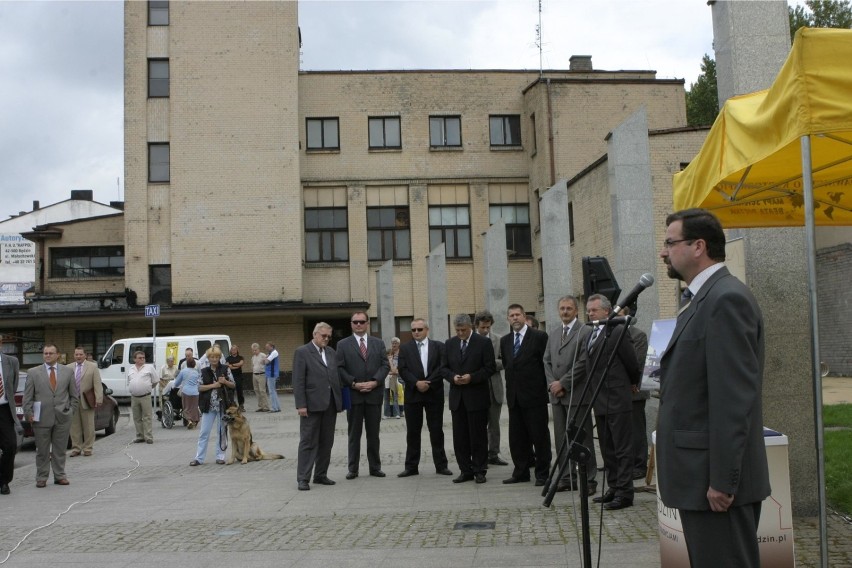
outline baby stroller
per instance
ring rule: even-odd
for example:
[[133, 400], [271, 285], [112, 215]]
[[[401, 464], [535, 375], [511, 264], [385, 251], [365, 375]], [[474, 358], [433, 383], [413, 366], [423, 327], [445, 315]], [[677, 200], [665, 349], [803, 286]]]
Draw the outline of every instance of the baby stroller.
[[160, 401], [161, 409], [158, 413], [158, 417], [161, 423], [164, 428], [171, 429], [176, 421], [182, 421], [185, 427], [190, 422], [182, 416], [182, 401], [179, 389], [173, 388], [174, 381], [170, 381], [165, 387], [160, 390]]

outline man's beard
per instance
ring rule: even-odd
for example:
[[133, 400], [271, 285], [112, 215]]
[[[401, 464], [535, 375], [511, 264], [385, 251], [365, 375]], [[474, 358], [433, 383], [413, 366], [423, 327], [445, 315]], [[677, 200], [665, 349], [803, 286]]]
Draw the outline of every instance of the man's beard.
[[667, 267], [667, 274], [670, 278], [680, 280], [684, 280], [680, 273], [669, 263], [666, 263]]

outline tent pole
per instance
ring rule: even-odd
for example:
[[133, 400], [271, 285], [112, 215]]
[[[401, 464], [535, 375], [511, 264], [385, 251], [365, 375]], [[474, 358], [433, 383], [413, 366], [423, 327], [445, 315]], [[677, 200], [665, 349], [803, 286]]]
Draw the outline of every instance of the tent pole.
[[817, 465], [818, 475], [820, 544], [821, 567], [828, 568], [828, 549], [824, 451], [824, 437], [822, 407], [822, 379], [820, 369], [819, 329], [817, 303], [816, 267], [815, 224], [811, 149], [811, 140], [809, 134], [801, 137], [802, 178], [803, 184], [805, 218], [806, 254], [808, 265], [808, 294], [811, 318], [812, 364]]

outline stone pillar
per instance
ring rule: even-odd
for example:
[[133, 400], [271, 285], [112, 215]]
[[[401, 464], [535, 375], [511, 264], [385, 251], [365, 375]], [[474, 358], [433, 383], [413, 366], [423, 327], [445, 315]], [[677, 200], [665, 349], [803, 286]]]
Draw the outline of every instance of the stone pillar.
[[508, 296], [508, 257], [506, 247], [506, 234], [505, 221], [501, 218], [491, 226], [484, 236], [484, 274], [485, 304], [486, 308], [495, 317], [492, 332], [500, 337], [510, 331], [506, 316], [509, 303]]
[[[729, 232], [729, 237], [743, 237], [747, 283], [755, 294], [764, 314], [766, 357], [763, 393], [764, 424], [788, 436], [793, 511], [795, 515], [814, 515], [819, 509], [815, 439], [814, 404], [810, 338], [807, 263], [804, 229], [797, 227], [780, 229], [744, 229]], [[718, 1], [711, 4], [712, 11], [720, 104], [732, 96], [769, 88], [789, 53], [790, 41], [787, 2], [781, 0], [750, 1]]]
[[[614, 129], [608, 141], [607, 160], [612, 219], [614, 256], [613, 269], [623, 294], [631, 291], [644, 273], [654, 273], [659, 260], [657, 246], [654, 240], [654, 203], [646, 109], [642, 107]], [[651, 322], [659, 317], [658, 295], [649, 291], [639, 295], [638, 304], [639, 327], [650, 334]]]
[[393, 267], [393, 260], [387, 260], [376, 272], [376, 287], [377, 311], [380, 324], [380, 330], [381, 336], [386, 344], [386, 348], [390, 349], [390, 341], [395, 333], [394, 304]]
[[428, 318], [431, 338], [438, 341], [446, 341], [449, 337], [448, 311], [447, 288], [446, 261], [445, 243], [441, 243], [432, 250], [427, 259], [428, 293], [429, 314]]
[[558, 298], [569, 294], [577, 296], [573, 288], [572, 261], [569, 224], [568, 219], [568, 193], [566, 180], [561, 180], [541, 195], [540, 208], [540, 239], [542, 266], [542, 277], [544, 293], [544, 315], [548, 330], [554, 329], [560, 321], [558, 310]]

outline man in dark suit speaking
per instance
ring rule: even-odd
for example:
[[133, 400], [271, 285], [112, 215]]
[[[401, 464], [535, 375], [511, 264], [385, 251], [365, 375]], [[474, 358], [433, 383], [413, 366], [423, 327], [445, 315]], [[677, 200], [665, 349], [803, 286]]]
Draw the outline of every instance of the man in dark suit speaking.
[[333, 442], [337, 415], [342, 409], [342, 398], [335, 353], [328, 345], [332, 330], [328, 324], [320, 322], [314, 328], [312, 341], [296, 349], [294, 354], [292, 378], [294, 399], [300, 419], [300, 439], [298, 453], [297, 472], [298, 490], [310, 490], [309, 481], [313, 472], [314, 483], [324, 485], [332, 485], [336, 483], [328, 478], [327, 474]]
[[760, 567], [757, 532], [762, 501], [771, 493], [763, 434], [761, 393], [764, 361], [764, 334], [761, 310], [749, 289], [725, 268], [725, 235], [717, 218], [703, 209], [692, 209], [672, 213], [666, 220], [666, 237], [660, 254], [671, 278], [681, 279], [689, 285], [684, 295], [689, 302], [681, 311], [669, 343], [661, 359], [660, 401], [656, 448], [658, 484], [663, 504], [679, 510], [692, 568], [727, 566]]

